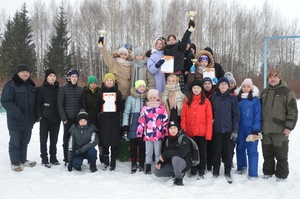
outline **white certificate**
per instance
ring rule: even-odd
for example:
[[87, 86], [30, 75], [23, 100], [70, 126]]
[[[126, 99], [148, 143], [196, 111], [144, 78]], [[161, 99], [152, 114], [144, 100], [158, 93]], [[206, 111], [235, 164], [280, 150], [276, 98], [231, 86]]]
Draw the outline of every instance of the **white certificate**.
[[117, 108], [116, 107], [115, 100], [116, 102], [116, 92], [103, 92], [103, 99], [105, 102], [102, 107], [103, 112], [116, 112]]
[[202, 69], [203, 75], [203, 79], [206, 77], [212, 78], [211, 79], [213, 83], [214, 84], [215, 84], [213, 80], [213, 78], [215, 78], [216, 77], [215, 72], [215, 68], [209, 68], [205, 67], [207, 68]]
[[166, 73], [173, 73], [174, 71], [174, 56], [166, 56], [166, 55], [161, 58], [165, 60], [166, 61], [162, 64], [161, 68], [161, 72]]

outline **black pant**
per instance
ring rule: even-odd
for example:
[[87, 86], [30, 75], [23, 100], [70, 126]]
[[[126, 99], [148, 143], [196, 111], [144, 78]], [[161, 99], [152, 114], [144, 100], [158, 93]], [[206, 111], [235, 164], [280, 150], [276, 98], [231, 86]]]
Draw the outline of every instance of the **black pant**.
[[56, 145], [57, 145], [58, 136], [60, 127], [60, 121], [58, 122], [52, 123], [47, 119], [42, 118], [40, 122], [40, 146], [41, 158], [43, 159], [47, 158], [48, 154], [47, 152], [47, 148], [48, 134], [50, 138], [50, 144], [49, 149], [50, 159], [56, 159], [57, 149]]
[[68, 162], [68, 143], [70, 135], [69, 130], [73, 124], [77, 123], [77, 121], [76, 120], [72, 120], [68, 119], [66, 124], [64, 124], [64, 130], [63, 141], [63, 145], [64, 159], [65, 162]]
[[139, 157], [140, 161], [145, 159], [145, 142], [141, 139], [143, 138], [137, 138], [133, 139], [130, 139], [130, 157], [132, 160], [137, 158], [137, 147], [139, 151]]
[[[117, 152], [118, 148], [116, 147], [111, 147], [111, 159], [110, 164], [111, 166], [115, 166], [116, 164]], [[103, 155], [106, 156], [107, 159], [109, 155], [109, 147], [103, 147]]]
[[212, 147], [212, 143], [211, 141], [207, 141], [206, 154], [206, 159], [207, 169], [211, 169], [212, 163], [212, 152], [213, 148]]
[[197, 169], [201, 171], [202, 172], [204, 172], [205, 168], [206, 160], [206, 151], [207, 141], [204, 136], [194, 136], [196, 137], [192, 137], [192, 138], [196, 143], [199, 149], [200, 158], [200, 162], [197, 166]]
[[231, 134], [232, 133], [213, 133], [212, 142], [212, 149], [213, 147], [212, 154], [212, 158], [213, 172], [215, 173], [219, 173], [221, 161], [221, 156], [223, 161], [225, 169], [224, 168], [225, 174], [226, 174], [230, 173], [231, 169], [233, 151], [233, 145], [235, 144], [234, 142], [230, 140]]

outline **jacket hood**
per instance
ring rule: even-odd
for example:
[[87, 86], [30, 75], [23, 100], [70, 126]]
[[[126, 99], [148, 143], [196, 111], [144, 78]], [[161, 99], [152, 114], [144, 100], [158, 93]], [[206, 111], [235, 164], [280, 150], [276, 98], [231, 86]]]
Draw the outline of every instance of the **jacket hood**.
[[[131, 95], [135, 97], [140, 97], [137, 95], [139, 95], [135, 90], [135, 89], [133, 86], [130, 91]], [[146, 88], [145, 92], [140, 95], [142, 97], [140, 98], [147, 99], [147, 97], [148, 89]]]
[[[259, 89], [254, 85], [253, 84], [252, 95], [254, 97], [259, 97], [260, 93]], [[238, 95], [242, 88], [240, 87], [239, 87], [233, 92], [237, 95]]]
[[200, 64], [198, 60], [199, 60], [199, 59], [202, 55], [206, 55], [208, 56], [210, 61], [209, 62], [207, 67], [213, 67], [214, 65], [214, 59], [212, 55], [209, 51], [203, 50], [202, 50], [198, 52], [195, 58], [196, 60], [197, 58], [196, 65], [197, 66], [201, 65]]

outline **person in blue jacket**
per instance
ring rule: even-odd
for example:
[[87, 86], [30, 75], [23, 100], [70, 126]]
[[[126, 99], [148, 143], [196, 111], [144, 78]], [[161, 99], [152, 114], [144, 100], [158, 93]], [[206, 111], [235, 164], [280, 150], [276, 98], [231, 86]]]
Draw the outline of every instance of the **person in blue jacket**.
[[[241, 85], [235, 92], [237, 95], [240, 114], [239, 127], [238, 137], [236, 142], [237, 146], [236, 148], [237, 164], [237, 170], [238, 174], [243, 174], [247, 172], [247, 156], [248, 156], [248, 179], [255, 180], [258, 176], [258, 145], [259, 133], [261, 129], [261, 105], [259, 97], [259, 91], [257, 87], [253, 85], [252, 79], [246, 78]], [[246, 150], [248, 152], [246, 157]]]

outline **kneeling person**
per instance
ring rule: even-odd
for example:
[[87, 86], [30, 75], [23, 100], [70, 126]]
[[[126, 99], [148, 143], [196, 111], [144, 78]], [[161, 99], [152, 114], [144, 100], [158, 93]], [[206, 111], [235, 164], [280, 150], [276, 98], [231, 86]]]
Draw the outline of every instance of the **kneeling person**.
[[90, 164], [90, 168], [91, 172], [93, 172], [97, 171], [96, 163], [97, 157], [97, 152], [95, 148], [96, 145], [98, 144], [97, 141], [96, 133], [97, 129], [93, 124], [89, 124], [88, 122], [89, 118], [88, 114], [83, 110], [80, 110], [79, 115], [78, 113], [77, 118], [78, 124], [73, 124], [69, 130], [70, 134], [68, 150], [68, 156], [69, 160], [68, 169], [71, 173], [73, 166], [76, 170], [80, 171], [84, 159], [88, 159], [88, 161]]
[[167, 138], [166, 145], [164, 152], [160, 155], [160, 161], [156, 165], [156, 169], [154, 173], [157, 177], [162, 177], [175, 176], [174, 185], [183, 185], [182, 180], [184, 176], [184, 173], [190, 169], [192, 165], [192, 156], [190, 142], [188, 136], [183, 136], [181, 143], [178, 142], [179, 136], [186, 133], [182, 129], [181, 130], [177, 121], [169, 121], [169, 137]]

